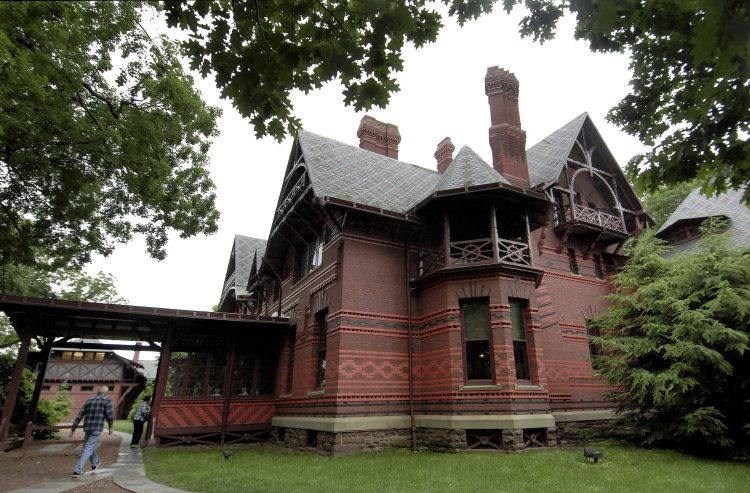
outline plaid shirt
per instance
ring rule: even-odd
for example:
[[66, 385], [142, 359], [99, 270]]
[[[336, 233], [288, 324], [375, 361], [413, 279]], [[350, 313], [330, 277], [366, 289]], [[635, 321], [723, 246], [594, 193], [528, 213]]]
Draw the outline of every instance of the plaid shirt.
[[110, 429], [112, 428], [114, 415], [112, 401], [107, 397], [103, 395], [98, 395], [86, 401], [74, 421], [72, 426], [71, 431], [75, 431], [81, 419], [85, 418], [83, 428], [85, 432], [98, 431], [103, 431], [105, 418], [108, 423]]
[[150, 411], [149, 404], [144, 401], [140, 402], [135, 411], [133, 418], [134, 421], [146, 421], [147, 418]]

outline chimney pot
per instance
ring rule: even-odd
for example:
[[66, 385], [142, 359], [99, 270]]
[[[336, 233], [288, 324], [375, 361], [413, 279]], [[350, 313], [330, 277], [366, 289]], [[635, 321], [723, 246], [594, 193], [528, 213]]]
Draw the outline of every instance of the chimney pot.
[[455, 147], [452, 143], [450, 138], [446, 137], [438, 144], [434, 156], [437, 161], [437, 169], [440, 174], [444, 173], [453, 161], [453, 152], [455, 151]]
[[401, 140], [401, 137], [397, 126], [389, 123], [382, 122], [366, 114], [361, 120], [357, 133], [357, 135], [360, 140], [360, 148], [381, 154], [398, 160], [398, 147]]

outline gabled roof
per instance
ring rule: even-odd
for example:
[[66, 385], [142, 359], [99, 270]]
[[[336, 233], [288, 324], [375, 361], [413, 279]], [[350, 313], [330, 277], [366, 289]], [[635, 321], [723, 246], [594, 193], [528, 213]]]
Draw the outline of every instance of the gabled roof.
[[588, 115], [584, 112], [542, 140], [527, 151], [527, 159], [529, 168], [530, 186], [535, 188], [538, 184], [556, 182]]
[[695, 188], [675, 210], [658, 230], [657, 235], [662, 236], [666, 231], [678, 226], [680, 223], [713, 217], [722, 216], [729, 218], [730, 222], [729, 228], [731, 232], [733, 245], [750, 245], [750, 209], [741, 202], [743, 190], [731, 190], [717, 196], [708, 198], [700, 194], [700, 189]]
[[[265, 253], [266, 245], [266, 240], [242, 235], [235, 235], [226, 276], [225, 283], [230, 280], [232, 273], [234, 273], [233, 287], [236, 295], [242, 295], [247, 294], [247, 285], [253, 261], [256, 255], [259, 263]], [[229, 286], [225, 284], [221, 302]]]
[[306, 131], [300, 131], [298, 141], [301, 147], [314, 193], [319, 197], [331, 197], [400, 213], [405, 213], [423, 198], [432, 192], [440, 177], [437, 172], [388, 157]]
[[442, 191], [492, 183], [496, 183], [511, 184], [504, 177], [467, 146], [463, 146], [445, 172], [440, 178], [433, 191]]

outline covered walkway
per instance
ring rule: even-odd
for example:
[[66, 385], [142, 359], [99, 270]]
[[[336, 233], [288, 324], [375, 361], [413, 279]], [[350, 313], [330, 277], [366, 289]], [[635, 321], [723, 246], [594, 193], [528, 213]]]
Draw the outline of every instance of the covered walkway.
[[[152, 413], [146, 437], [163, 444], [202, 441], [220, 442], [252, 439], [257, 432], [269, 429], [274, 407], [278, 360], [282, 350], [288, 346], [291, 332], [287, 319], [261, 316], [84, 302], [1, 295], [0, 310], [8, 315], [20, 339], [20, 348], [0, 419], [0, 444], [7, 439], [13, 410], [32, 340], [36, 342], [41, 354], [40, 376], [44, 374], [51, 349], [64, 347], [94, 349], [91, 345], [71, 341], [75, 339], [101, 339], [121, 341], [145, 341], [149, 345], [144, 350], [158, 351], [160, 355], [152, 404]], [[42, 388], [43, 378], [37, 378], [27, 422], [33, 421]], [[104, 349], [133, 349], [134, 345], [114, 343], [98, 346]]]

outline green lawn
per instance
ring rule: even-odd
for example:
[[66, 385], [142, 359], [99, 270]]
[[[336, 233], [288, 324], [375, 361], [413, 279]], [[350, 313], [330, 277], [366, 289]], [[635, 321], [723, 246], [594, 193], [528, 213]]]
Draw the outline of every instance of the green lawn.
[[750, 464], [705, 460], [671, 451], [642, 449], [616, 442], [597, 443], [597, 448], [605, 452], [605, 459], [597, 465], [583, 461], [582, 447], [530, 451], [515, 454], [497, 453], [460, 453], [456, 454], [412, 453], [405, 450], [390, 450], [380, 453], [334, 458], [284, 449], [257, 447], [231, 447], [236, 455], [225, 461], [220, 447], [190, 447], [166, 449], [148, 449], [145, 461], [147, 476], [154, 481], [194, 492], [219, 493], [242, 492], [422, 492], [583, 492], [737, 492], [750, 490]]
[[132, 421], [128, 420], [115, 420], [113, 428], [114, 430], [131, 434], [133, 433], [133, 425]]

